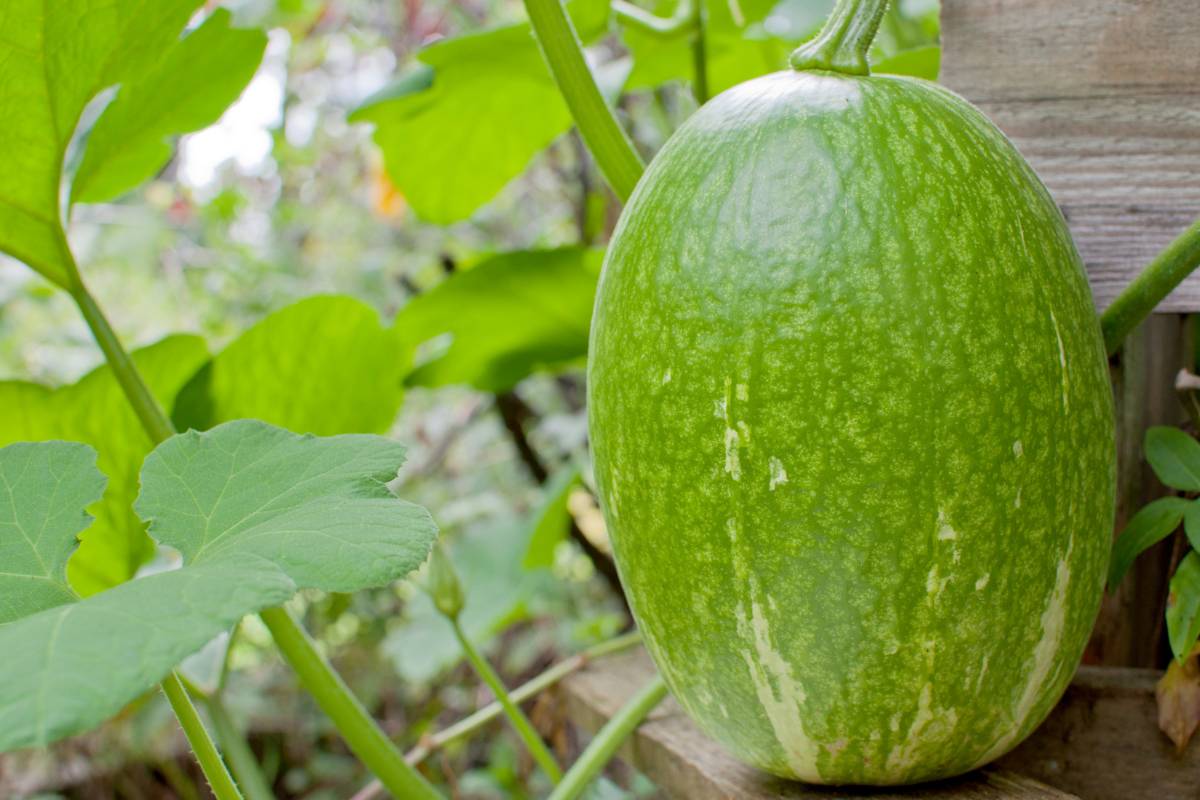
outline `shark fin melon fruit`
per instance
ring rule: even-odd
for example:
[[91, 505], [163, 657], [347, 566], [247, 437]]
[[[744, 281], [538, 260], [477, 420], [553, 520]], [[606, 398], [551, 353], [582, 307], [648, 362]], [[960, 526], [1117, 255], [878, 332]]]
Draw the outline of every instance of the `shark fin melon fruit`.
[[652, 162], [624, 211], [605, 259], [593, 322], [588, 381], [590, 425], [598, 484], [624, 587], [650, 654], [678, 702], [703, 729], [745, 762], [782, 777], [829, 784], [903, 784], [960, 774], [1008, 752], [1042, 721], [1072, 678], [1100, 604], [1112, 527], [1115, 472], [1113, 408], [1100, 330], [1080, 259], [1053, 199], [1007, 139], [967, 101], [931, 83], [909, 78], [791, 70], [752, 80], [717, 96], [682, 125]]

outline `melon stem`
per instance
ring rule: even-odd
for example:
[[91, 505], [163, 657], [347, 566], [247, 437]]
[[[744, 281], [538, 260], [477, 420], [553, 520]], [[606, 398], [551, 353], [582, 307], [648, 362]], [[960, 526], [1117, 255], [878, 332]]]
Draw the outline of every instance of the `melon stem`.
[[888, 4], [888, 0], [838, 0], [832, 12], [815, 38], [797, 48], [790, 57], [790, 65], [797, 70], [824, 70], [856, 75], [870, 75], [870, 70], [867, 55], [874, 40]]

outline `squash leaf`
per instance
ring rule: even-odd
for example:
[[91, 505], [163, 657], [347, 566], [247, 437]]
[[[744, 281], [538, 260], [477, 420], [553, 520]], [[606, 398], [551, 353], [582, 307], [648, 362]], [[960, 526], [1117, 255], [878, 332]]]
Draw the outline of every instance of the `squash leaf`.
[[154, 175], [169, 160], [172, 150], [169, 139], [180, 134], [195, 131], [212, 124], [233, 103], [256, 73], [268, 39], [262, 31], [230, 28], [230, 12], [218, 8], [205, 22], [170, 49], [160, 63], [146, 73], [130, 77], [89, 132], [83, 159], [73, 179], [72, 202], [98, 202], [112, 199]]
[[[531, 159], [571, 127], [571, 116], [548, 69], [527, 22], [440, 41], [420, 52], [418, 65], [351, 114], [350, 120], [375, 123], [374, 140], [383, 153], [387, 174], [419, 217], [433, 223], [446, 224], [468, 218], [529, 165]], [[606, 0], [577, 0], [568, 6], [581, 38], [588, 42], [604, 32], [608, 15]]]
[[42, 0], [7, 0], [0, 16], [0, 64], [4, 64], [4, 80], [0, 82], [0, 115], [7, 121], [0, 129], [0, 152], [5, 153], [5, 167], [0, 172], [0, 251], [10, 254], [61, 287], [70, 284], [73, 266], [61, 225], [60, 187], [64, 155], [85, 107], [102, 89], [149, 72], [176, 41], [180, 31], [203, 0], [78, 0], [67, 9], [51, 6]]
[[586, 355], [593, 301], [602, 255], [600, 250], [573, 247], [554, 250], [511, 252], [487, 258], [474, 267], [457, 272], [431, 290], [413, 299], [397, 316], [397, 329], [412, 342], [425, 342], [448, 333], [451, 340], [448, 348], [421, 364], [408, 376], [409, 385], [434, 386], [466, 383], [484, 391], [503, 392], [535, 371], [559, 369], [582, 360]]
[[394, 330], [384, 326], [375, 310], [360, 301], [345, 296], [319, 296], [306, 299], [275, 312], [248, 329], [196, 373], [178, 395], [173, 414], [177, 429], [206, 429], [231, 419], [256, 418], [294, 431], [326, 435], [341, 433], [383, 433], [391, 427], [403, 397], [403, 380], [411, 365], [412, 350]]
[[[99, 467], [109, 480], [103, 498], [89, 508], [96, 521], [83, 534], [81, 546], [74, 552], [68, 567], [69, 584], [83, 597], [127, 581], [155, 550], [132, 506], [137, 491], [138, 470], [152, 446], [108, 366], [99, 367], [74, 384], [56, 388], [23, 381], [0, 381], [0, 445], [21, 441], [64, 439], [87, 443], [99, 452]], [[164, 407], [169, 407], [178, 390], [209, 356], [201, 338], [179, 334], [133, 352], [132, 357], [152, 393]]]
[[1200, 492], [1200, 443], [1180, 429], [1168, 426], [1155, 426], [1146, 431], [1144, 446], [1146, 457], [1158, 477], [1165, 485], [1183, 491]]
[[1170, 534], [1178, 527], [1191, 503], [1183, 498], [1167, 497], [1151, 502], [1137, 512], [1114, 542], [1108, 577], [1109, 592], [1115, 590], [1138, 555]]
[[940, 70], [941, 47], [936, 45], [927, 45], [903, 51], [882, 59], [871, 65], [872, 72], [887, 74], [907, 75], [921, 78], [931, 81], [936, 81]]
[[[47, 743], [97, 725], [165, 676], [177, 663], [246, 615], [283, 602], [302, 587], [348, 592], [388, 582], [411, 572], [426, 558], [437, 531], [427, 511], [393, 497], [387, 487], [403, 459], [403, 446], [375, 436], [352, 435], [324, 438], [297, 435], [255, 420], [240, 420], [200, 433], [194, 431], [172, 437], [153, 451], [143, 466], [137, 508], [157, 540], [179, 551], [183, 567], [137, 579], [78, 602], [61, 603], [0, 627], [0, 651], [6, 654], [6, 680], [0, 683], [0, 751]], [[33, 517], [25, 505], [46, 502], [46, 492], [21, 497], [14, 511], [14, 493], [0, 494], [0, 518]], [[75, 534], [70, 524], [54, 528], [58, 548]], [[49, 512], [77, 519], [84, 496], [70, 510]], [[6, 462], [14, 458], [8, 448], [1, 452]], [[0, 527], [6, 537], [14, 534], [10, 527]], [[63, 447], [55, 442], [36, 447]]]
[[19, 443], [0, 449], [0, 562], [5, 568], [0, 574], [0, 625], [43, 610], [75, 601], [76, 597], [67, 582], [67, 561], [76, 544], [76, 537], [92, 520], [83, 509], [102, 495], [106, 479], [96, 466], [96, 452], [86, 445], [69, 442], [44, 443]]

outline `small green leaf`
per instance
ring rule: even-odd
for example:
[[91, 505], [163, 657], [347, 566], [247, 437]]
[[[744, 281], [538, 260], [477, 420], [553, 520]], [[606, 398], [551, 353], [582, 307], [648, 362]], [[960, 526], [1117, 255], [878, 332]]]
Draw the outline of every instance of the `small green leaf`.
[[417, 367], [407, 380], [411, 385], [434, 386], [465, 383], [486, 391], [505, 391], [535, 371], [560, 369], [582, 360], [586, 356], [592, 306], [603, 251], [577, 248], [500, 254], [455, 274], [430, 291], [413, 299], [397, 316], [397, 329], [412, 342], [423, 342], [448, 333], [452, 339], [448, 349]]
[[73, 265], [61, 224], [60, 187], [64, 155], [85, 107], [101, 90], [148, 72], [176, 42], [178, 35], [202, 0], [79, 0], [67, 9], [38, 0], [6, 0], [0, 19], [0, 63], [5, 66], [0, 88], [0, 114], [6, 122], [0, 128], [0, 150], [6, 161], [0, 172], [0, 252], [8, 253], [60, 286], [70, 285]]
[[[525, 169], [533, 158], [570, 127], [572, 118], [526, 22], [434, 43], [419, 54], [420, 64], [352, 114], [350, 120], [375, 123], [374, 139], [382, 151], [388, 175], [418, 216], [433, 223], [446, 224], [467, 218]], [[608, 4], [600, 0], [570, 3], [571, 13], [581, 37], [586, 42], [604, 32]]]
[[1169, 640], [1176, 659], [1182, 663], [1192, 651], [1200, 634], [1200, 554], [1192, 550], [1181, 562], [1170, 582], [1166, 618]]
[[1146, 433], [1144, 446], [1146, 458], [1161, 481], [1168, 486], [1183, 491], [1200, 492], [1200, 443], [1180, 429], [1167, 426], [1157, 426], [1149, 429]]
[[[75, 551], [68, 567], [69, 584], [81, 595], [89, 595], [128, 580], [153, 554], [153, 545], [132, 509], [141, 462], [154, 446], [130, 408], [129, 403], [108, 366], [102, 366], [72, 385], [54, 389], [38, 384], [19, 381], [0, 381], [0, 446], [19, 441], [62, 439], [85, 442], [98, 450], [100, 468], [109, 481], [102, 501], [89, 508], [96, 521], [83, 534], [81, 546]], [[182, 385], [209, 356], [203, 340], [194, 336], [173, 336], [133, 353], [133, 360], [154, 396], [167, 408]]]
[[[183, 567], [134, 580], [81, 601], [57, 606], [0, 627], [0, 652], [5, 653], [5, 680], [0, 683], [0, 751], [47, 743], [98, 724], [162, 678], [176, 664], [247, 614], [284, 602], [301, 587], [350, 592], [406, 576], [426, 558], [437, 531], [427, 511], [393, 497], [386, 486], [403, 459], [403, 446], [378, 437], [359, 435], [318, 438], [297, 435], [257, 421], [245, 420], [224, 424], [208, 432], [176, 435], [162, 444], [145, 460], [137, 508], [149, 521], [152, 535], [182, 554]], [[12, 495], [0, 494], [0, 520], [14, 516]], [[58, 535], [74, 535], [68, 525]]]
[[548, 568], [553, 566], [556, 547], [565, 538], [570, 520], [568, 502], [571, 493], [580, 482], [580, 471], [576, 468], [562, 470], [549, 481], [544, 489], [542, 505], [536, 511], [531, 520], [533, 524], [528, 547], [523, 560], [523, 566], [527, 569]]
[[234, 102], [255, 74], [268, 39], [260, 30], [241, 30], [230, 28], [230, 11], [218, 8], [201, 26], [179, 41], [153, 69], [130, 78], [88, 134], [83, 159], [74, 177], [72, 201], [92, 203], [113, 199], [153, 175], [171, 158], [170, 138], [211, 125]]
[[0, 565], [0, 625], [59, 605], [75, 602], [76, 596], [67, 583], [66, 567], [78, 535], [92, 520], [83, 508], [101, 497], [105, 483], [104, 475], [96, 468], [96, 452], [86, 445], [69, 442], [16, 443], [0, 449]]
[[936, 82], [940, 69], [940, 46], [934, 45], [928, 45], [903, 51], [883, 59], [872, 65], [871, 70], [875, 73], [905, 75], [917, 77]]
[[1108, 578], [1108, 590], [1114, 592], [1138, 555], [1170, 534], [1178, 527], [1190, 505], [1189, 501], [1174, 496], [1153, 501], [1138, 511], [1114, 542]]
[[195, 374], [179, 394], [172, 414], [177, 429], [205, 429], [232, 419], [255, 418], [296, 431], [327, 435], [352, 432], [381, 433], [390, 429], [403, 398], [403, 379], [411, 364], [412, 348], [393, 329], [384, 327], [376, 311], [360, 301], [344, 296], [321, 296], [306, 299], [271, 314], [247, 330]]

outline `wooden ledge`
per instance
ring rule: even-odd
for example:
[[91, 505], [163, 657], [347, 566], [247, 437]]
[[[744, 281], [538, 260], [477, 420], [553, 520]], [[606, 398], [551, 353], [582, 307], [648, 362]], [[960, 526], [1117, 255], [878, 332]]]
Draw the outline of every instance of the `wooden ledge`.
[[[1157, 730], [1153, 688], [1157, 675], [1149, 670], [1082, 668], [1060, 706], [1033, 736], [997, 765], [956, 780], [908, 788], [876, 790], [813, 787], [773, 779], [734, 760], [719, 745], [701, 732], [670, 697], [656, 709], [621, 751], [621, 757], [646, 774], [670, 796], [684, 800], [768, 799], [819, 800], [830, 798], [870, 797], [876, 800], [988, 800], [1011, 799], [1162, 800], [1200, 795], [1200, 750], [1192, 748], [1182, 757], [1177, 757], [1169, 741]], [[560, 689], [568, 719], [590, 733], [598, 729], [653, 675], [654, 667], [642, 650], [598, 661], [565, 680]]]

